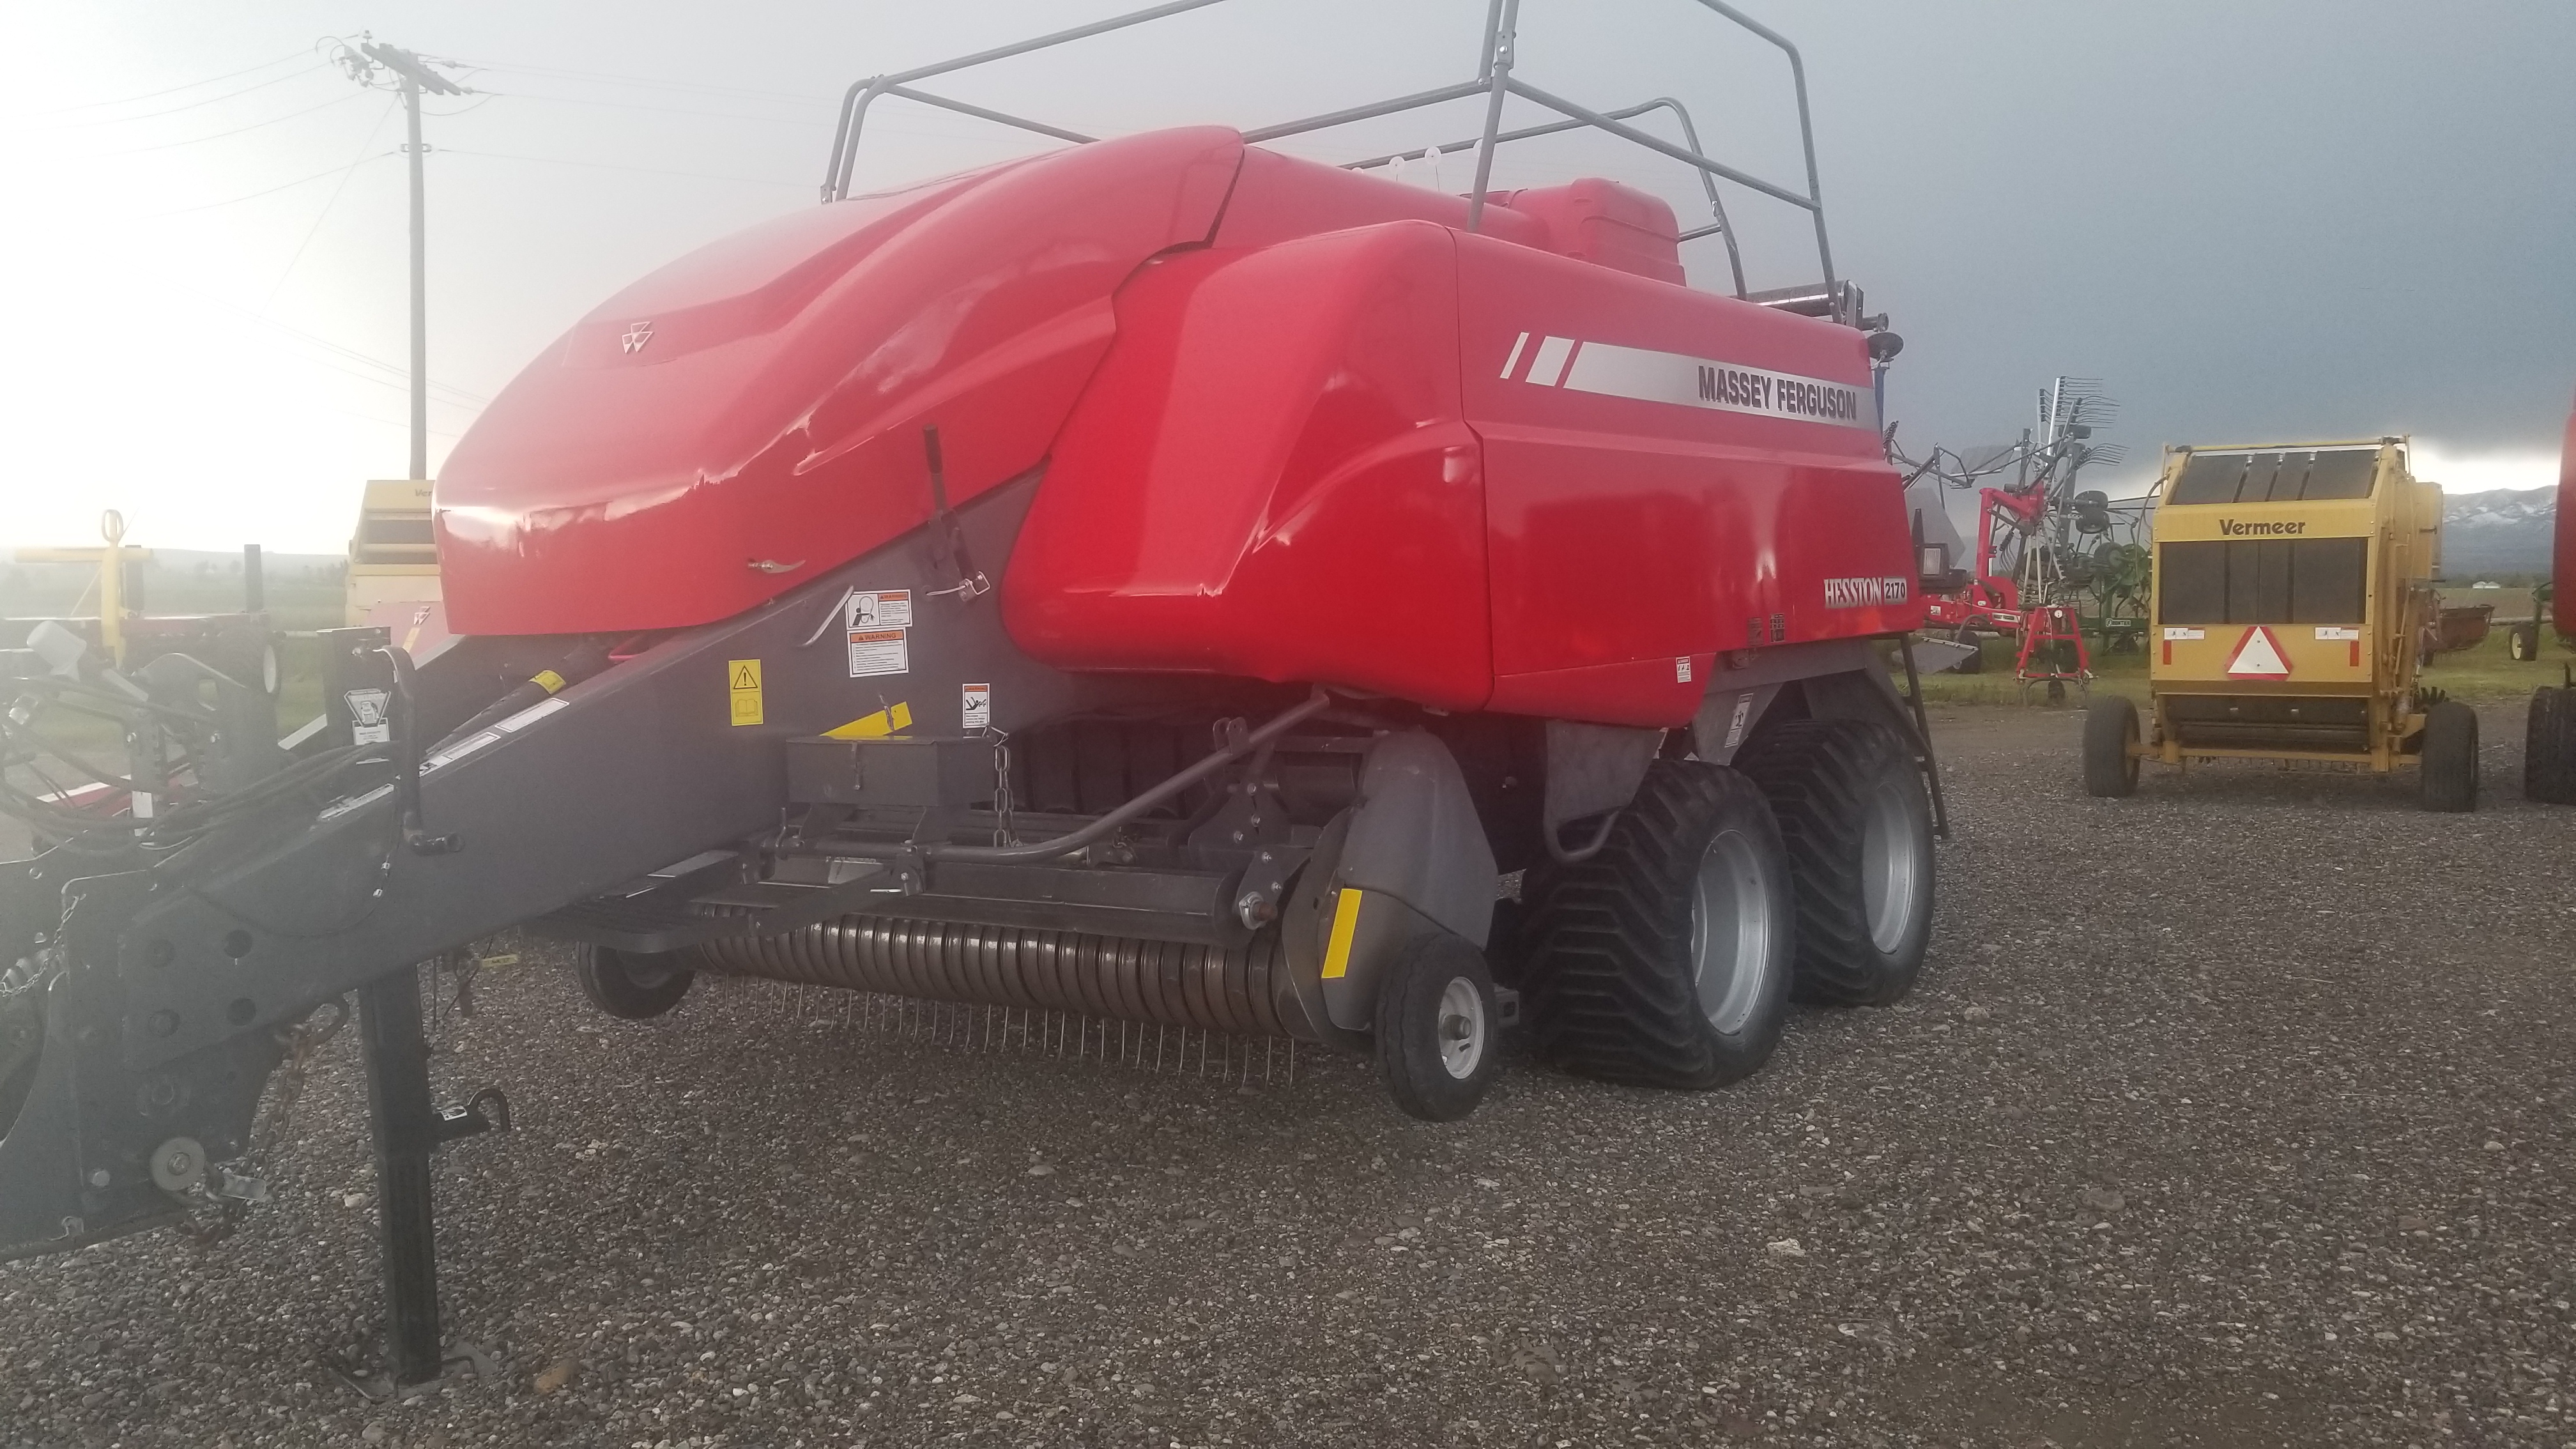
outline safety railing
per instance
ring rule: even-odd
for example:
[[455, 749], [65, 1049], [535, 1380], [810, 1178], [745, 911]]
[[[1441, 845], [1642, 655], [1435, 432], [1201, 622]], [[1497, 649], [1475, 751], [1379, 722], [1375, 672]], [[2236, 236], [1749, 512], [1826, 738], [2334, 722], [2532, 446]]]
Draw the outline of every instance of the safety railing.
[[[1795, 287], [1787, 292], [1837, 299], [1845, 292], [1835, 276], [1823, 207], [1802, 57], [1789, 40], [1722, 0], [1676, 0], [1705, 9], [1779, 48], [1787, 59], [1794, 87], [1805, 176], [1804, 193], [1708, 157], [1686, 107], [1669, 96], [1602, 112], [1551, 93], [1515, 75], [1517, 27], [1522, 0], [1488, 0], [1480, 70], [1475, 79], [1241, 132], [1247, 142], [1256, 144], [1481, 96], [1487, 103], [1482, 132], [1457, 143], [1343, 163], [1353, 170], [1385, 167], [1410, 158], [1475, 148], [1474, 184], [1469, 196], [1469, 229], [1479, 228], [1490, 188], [1495, 151], [1503, 144], [1577, 130], [1603, 131], [1689, 167], [1700, 177], [1712, 219], [1681, 234], [1683, 241], [1716, 235], [1724, 242], [1736, 296], [1749, 297], [1736, 231], [1729, 221], [1717, 183], [1726, 181], [1810, 213], [1823, 281], [1821, 289]], [[1080, 132], [919, 89], [916, 83], [1223, 3], [1230, 0], [1170, 0], [1163, 4], [922, 67], [856, 82], [845, 93], [821, 193], [826, 203], [848, 198], [859, 141], [871, 106], [890, 96], [1078, 145], [1100, 139]], [[1507, 130], [1501, 125], [1506, 101], [1514, 95], [1563, 119]], [[1678, 144], [1628, 123], [1657, 109], [1672, 112], [1684, 139]]]

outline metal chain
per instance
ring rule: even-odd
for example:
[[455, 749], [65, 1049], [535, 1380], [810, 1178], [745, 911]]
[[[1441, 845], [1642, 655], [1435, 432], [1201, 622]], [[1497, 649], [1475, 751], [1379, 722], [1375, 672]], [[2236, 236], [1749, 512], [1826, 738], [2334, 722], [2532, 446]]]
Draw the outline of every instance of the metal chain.
[[260, 1155], [272, 1153], [282, 1146], [307, 1079], [313, 1058], [352, 1018], [347, 998], [333, 998], [278, 1036], [286, 1054], [267, 1116], [253, 1131], [254, 1152]]
[[994, 804], [997, 823], [993, 838], [994, 846], [1008, 846], [1018, 844], [1013, 821], [1014, 802], [1010, 778], [1010, 755], [1005, 732], [991, 730], [995, 771]]
[[[283, 1144], [316, 1055], [352, 1018], [346, 998], [333, 998], [275, 1037], [286, 1052], [266, 1116], [254, 1122], [245, 1159], [273, 1155]], [[233, 1235], [247, 1215], [248, 1202], [213, 1190], [202, 1181], [189, 1189], [181, 1204], [188, 1215], [175, 1225], [196, 1248], [207, 1249]], [[221, 1176], [231, 1179], [228, 1169]]]
[[[477, 1015], [474, 988], [483, 959], [471, 950], [459, 948], [428, 960], [431, 1015], [428, 1034], [430, 1050], [435, 1051], [451, 1049], [457, 1028], [448, 1021], [450, 1009], [459, 1020]], [[453, 984], [452, 991], [441, 989], [441, 976]]]

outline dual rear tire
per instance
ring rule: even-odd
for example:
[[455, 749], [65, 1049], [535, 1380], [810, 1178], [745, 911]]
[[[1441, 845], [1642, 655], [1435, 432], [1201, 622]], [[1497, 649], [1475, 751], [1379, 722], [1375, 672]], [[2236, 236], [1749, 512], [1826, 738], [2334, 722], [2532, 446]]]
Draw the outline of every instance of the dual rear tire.
[[1726, 1085], [1758, 1070], [1775, 1050], [1792, 997], [1835, 1004], [1889, 1004], [1912, 988], [1929, 938], [1933, 873], [1929, 806], [1912, 750], [1902, 733], [1874, 722], [1797, 720], [1774, 724], [1728, 768], [1692, 761], [1656, 761], [1599, 855], [1534, 873], [1520, 960], [1536, 1052], [1578, 1073], [1643, 1085], [1698, 1090]]

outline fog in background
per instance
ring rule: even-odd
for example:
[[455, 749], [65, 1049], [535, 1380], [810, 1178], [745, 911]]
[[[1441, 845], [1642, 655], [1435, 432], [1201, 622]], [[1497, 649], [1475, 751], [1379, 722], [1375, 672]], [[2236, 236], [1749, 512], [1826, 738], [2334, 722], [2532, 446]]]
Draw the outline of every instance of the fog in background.
[[[432, 468], [488, 399], [561, 330], [631, 279], [697, 245], [816, 198], [838, 96], [849, 82], [1117, 12], [1104, 3], [446, 4], [140, 3], [11, 6], [0, 21], [14, 76], [0, 113], [6, 347], [0, 347], [0, 541], [84, 542], [103, 506], [123, 508], [138, 544], [331, 550], [347, 538], [363, 478], [398, 476], [406, 464], [404, 177], [397, 103], [326, 66], [315, 39], [361, 32], [444, 59], [475, 95], [435, 99], [429, 132]], [[1907, 339], [1888, 401], [1913, 451], [2010, 439], [2051, 373], [2096, 377], [2125, 407], [2106, 439], [2128, 445], [2134, 482], [2164, 443], [2416, 433], [2425, 472], [2459, 491], [2552, 483], [2576, 376], [2575, 6], [2555, 0], [2427, 6], [2337, 0], [2084, 6], [1999, 0], [1747, 0], [1804, 49], [1835, 260]], [[1211, 120], [1253, 126], [1472, 76], [1482, 0], [1239, 0], [951, 82], [951, 94], [1101, 133]], [[1526, 0], [1519, 69], [1534, 83], [1603, 108], [1670, 93], [1690, 105], [1712, 153], [1794, 187], [1801, 179], [1787, 71], [1776, 52], [1681, 0]], [[869, 124], [857, 190], [1022, 154], [1030, 143], [972, 120], [886, 101]], [[1508, 147], [1499, 186], [1599, 173], [1658, 190], [1689, 223], [1706, 211], [1687, 170], [1602, 137]], [[1730, 190], [1757, 287], [1813, 280], [1814, 244], [1800, 212]], [[1338, 160], [1468, 137], [1481, 117], [1464, 104], [1284, 143], [1299, 154]], [[1723, 286], [1723, 255], [1712, 240], [1687, 250], [1695, 282]], [[1472, 161], [1454, 156], [1436, 181], [1464, 191]]]

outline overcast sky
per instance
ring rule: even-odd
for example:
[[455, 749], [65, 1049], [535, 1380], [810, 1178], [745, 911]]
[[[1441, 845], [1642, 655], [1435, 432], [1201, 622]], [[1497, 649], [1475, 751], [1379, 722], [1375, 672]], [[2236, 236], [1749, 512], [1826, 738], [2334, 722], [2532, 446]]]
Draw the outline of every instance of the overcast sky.
[[[432, 465], [534, 352], [625, 282], [702, 242], [815, 199], [838, 94], [850, 81], [1116, 12], [1108, 3], [530, 3], [357, 4], [135, 0], [0, 9], [0, 42], [16, 61], [0, 124], [6, 347], [0, 347], [0, 540], [79, 543], [117, 505], [141, 544], [334, 550], [346, 540], [363, 478], [400, 476], [406, 460], [403, 162], [395, 103], [325, 65], [316, 39], [362, 32], [454, 61], [474, 96], [440, 100], [430, 121]], [[2159, 443], [2415, 433], [2431, 474], [2457, 490], [2552, 483], [2576, 362], [2576, 3], [2170, 0], [2124, 5], [1994, 0], [1744, 0], [1805, 50], [1836, 260], [1909, 341], [1890, 382], [1890, 412], [1914, 449], [2009, 439], [2051, 373], [2096, 377], [2125, 407], [2109, 436], [2150, 467]], [[1230, 4], [955, 83], [954, 93], [1099, 132], [1208, 121], [1253, 125], [1471, 76], [1482, 0], [1231, 0]], [[1525, 0], [1522, 73], [1545, 87], [1605, 107], [1669, 92], [1690, 103], [1712, 152], [1785, 182], [1798, 175], [1784, 66], [1685, 0]], [[1017, 154], [1021, 143], [972, 121], [888, 103], [860, 158], [861, 188]], [[1606, 173], [1698, 209], [1690, 175], [1644, 152], [1590, 140], [1538, 143], [1507, 160], [1502, 185]], [[1736, 194], [1758, 287], [1812, 279], [1816, 265], [1795, 213]], [[1292, 144], [1331, 160], [1465, 137], [1477, 118], [1465, 107]], [[1702, 284], [1723, 277], [1721, 256], [1700, 242], [1687, 257]]]

